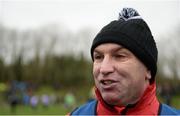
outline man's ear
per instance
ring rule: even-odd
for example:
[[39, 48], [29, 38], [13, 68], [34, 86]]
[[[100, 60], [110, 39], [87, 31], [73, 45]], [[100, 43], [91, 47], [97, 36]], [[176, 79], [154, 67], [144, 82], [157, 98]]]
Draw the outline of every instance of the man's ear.
[[150, 80], [151, 78], [151, 71], [149, 70], [147, 70], [146, 77], [146, 79]]

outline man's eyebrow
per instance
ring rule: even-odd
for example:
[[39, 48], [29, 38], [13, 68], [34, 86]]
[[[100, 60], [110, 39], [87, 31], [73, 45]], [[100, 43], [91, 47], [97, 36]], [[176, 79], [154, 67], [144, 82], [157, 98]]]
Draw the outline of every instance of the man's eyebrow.
[[93, 53], [101, 53], [99, 50], [95, 49]]
[[[111, 50], [112, 52], [116, 52], [120, 50], [124, 50], [125, 48], [123, 46], [119, 46], [119, 47], [112, 48]], [[101, 50], [96, 49], [95, 48], [94, 53], [101, 53]]]
[[124, 50], [125, 48], [121, 46], [118, 47], [111, 50], [115, 52], [116, 52], [120, 50]]

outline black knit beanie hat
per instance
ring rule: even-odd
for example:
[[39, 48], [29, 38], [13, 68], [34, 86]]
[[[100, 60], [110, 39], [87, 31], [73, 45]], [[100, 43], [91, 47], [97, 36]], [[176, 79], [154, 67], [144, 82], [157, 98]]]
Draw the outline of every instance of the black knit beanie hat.
[[119, 44], [123, 46], [129, 50], [151, 71], [151, 75], [152, 77], [150, 81], [151, 83], [154, 82], [156, 73], [157, 71], [157, 61], [158, 53], [155, 41], [148, 26], [145, 21], [141, 18], [139, 14], [135, 9], [131, 8], [123, 8], [123, 9], [119, 15], [119, 19], [111, 22], [107, 25], [104, 27], [102, 29], [96, 36], [93, 41], [91, 48], [91, 56], [93, 60], [93, 52], [96, 47], [101, 44], [106, 43], [114, 43]]

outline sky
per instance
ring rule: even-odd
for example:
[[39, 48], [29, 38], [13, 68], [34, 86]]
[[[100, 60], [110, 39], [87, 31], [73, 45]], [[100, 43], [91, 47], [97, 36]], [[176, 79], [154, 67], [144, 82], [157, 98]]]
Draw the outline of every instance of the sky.
[[164, 34], [169, 31], [173, 30], [180, 22], [180, 0], [0, 0], [0, 22], [4, 25], [10, 28], [14, 28], [19, 30], [32, 29], [40, 27], [49, 24], [53, 24], [62, 25], [73, 31], [77, 31], [83, 28], [87, 27], [92, 28], [99, 31], [103, 26], [107, 24], [111, 21], [117, 19], [119, 13], [123, 7], [131, 7], [137, 10], [144, 19], [148, 24], [151, 29], [154, 36], [160, 36]]

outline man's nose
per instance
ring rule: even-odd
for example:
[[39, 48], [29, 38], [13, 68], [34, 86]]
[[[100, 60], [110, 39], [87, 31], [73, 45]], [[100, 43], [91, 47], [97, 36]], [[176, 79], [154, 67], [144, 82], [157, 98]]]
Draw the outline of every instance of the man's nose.
[[114, 65], [110, 57], [106, 56], [108, 57], [104, 57], [103, 61], [101, 62], [100, 71], [101, 74], [106, 75], [112, 73], [114, 70]]

